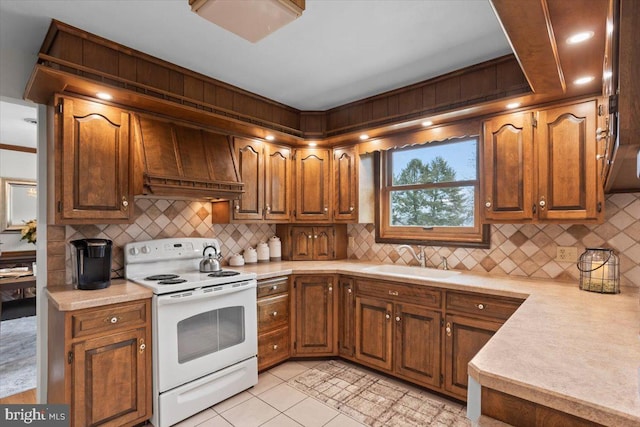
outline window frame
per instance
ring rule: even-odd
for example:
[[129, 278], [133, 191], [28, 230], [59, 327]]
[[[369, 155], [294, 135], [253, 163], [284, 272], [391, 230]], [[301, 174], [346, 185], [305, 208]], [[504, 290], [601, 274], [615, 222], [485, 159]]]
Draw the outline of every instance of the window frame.
[[[441, 145], [475, 139], [477, 148], [476, 159], [476, 180], [470, 180], [425, 184], [417, 184], [398, 186], [392, 185], [391, 150], [379, 151], [374, 152], [375, 225], [375, 242], [380, 243], [395, 243], [420, 245], [489, 248], [490, 244], [490, 225], [482, 224], [480, 207], [481, 191], [481, 170], [480, 166], [481, 152], [481, 139], [477, 134], [453, 138], [442, 141], [427, 142], [414, 145], [410, 148]], [[390, 195], [393, 190], [401, 190], [447, 188], [453, 187], [474, 187], [474, 225], [470, 227], [432, 227], [426, 228], [419, 226], [390, 226], [391, 211], [390, 206]]]

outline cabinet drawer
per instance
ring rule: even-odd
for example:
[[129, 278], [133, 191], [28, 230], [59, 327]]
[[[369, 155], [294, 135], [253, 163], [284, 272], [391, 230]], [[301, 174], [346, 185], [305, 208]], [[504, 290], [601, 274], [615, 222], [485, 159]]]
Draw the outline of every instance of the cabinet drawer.
[[485, 294], [478, 294], [451, 292], [447, 292], [446, 301], [446, 307], [447, 311], [456, 311], [480, 316], [484, 316], [502, 320], [506, 320], [515, 312], [522, 302], [522, 300], [511, 298], [483, 295]]
[[364, 281], [358, 280], [356, 284], [357, 295], [367, 295], [386, 299], [387, 300], [397, 300], [408, 301], [419, 305], [440, 308], [441, 304], [441, 291], [421, 285], [401, 284], [397, 284], [389, 282], [373, 281]]
[[143, 326], [147, 323], [147, 303], [143, 301], [131, 304], [110, 306], [103, 309], [92, 309], [87, 311], [77, 312], [71, 315], [72, 334], [72, 338], [75, 338], [105, 333], [126, 328], [133, 328]]
[[261, 370], [289, 358], [290, 329], [287, 326], [266, 334], [260, 334], [258, 337], [258, 369]]
[[258, 314], [258, 334], [280, 327], [288, 326], [289, 318], [289, 295], [281, 295], [278, 296], [262, 299], [257, 302]]
[[259, 281], [257, 287], [257, 297], [260, 298], [273, 295], [277, 295], [283, 293], [288, 292], [289, 286], [289, 282], [287, 277], [277, 277], [279, 278], [268, 279]]

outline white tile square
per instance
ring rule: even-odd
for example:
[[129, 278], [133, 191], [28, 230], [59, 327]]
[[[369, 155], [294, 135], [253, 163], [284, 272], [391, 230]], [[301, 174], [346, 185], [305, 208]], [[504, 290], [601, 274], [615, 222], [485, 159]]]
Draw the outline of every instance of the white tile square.
[[304, 366], [309, 369], [313, 368], [326, 361], [327, 360], [299, 360], [295, 362], [300, 365]]
[[283, 414], [281, 414], [276, 417], [261, 425], [261, 427], [302, 427], [300, 424]]
[[224, 419], [233, 425], [239, 427], [257, 427], [280, 414], [278, 411], [264, 402], [255, 397], [253, 397], [248, 400], [226, 411], [221, 414]]
[[197, 425], [199, 426], [196, 427], [235, 427], [231, 424], [221, 416], [217, 414], [217, 416], [208, 420], [203, 423]]
[[269, 370], [268, 373], [276, 376], [286, 381], [301, 373], [302, 373], [309, 369], [305, 366], [296, 362], [286, 362]]
[[241, 403], [246, 401], [253, 397], [248, 391], [244, 391], [221, 402], [212, 407], [213, 410], [219, 414], [220, 414]]
[[265, 372], [267, 373], [260, 374], [258, 378], [258, 384], [252, 388], [247, 391], [255, 396], [259, 395], [264, 392], [284, 382], [283, 380], [273, 375], [269, 372]]
[[337, 411], [312, 398], [306, 398], [306, 399], [284, 412], [288, 416], [306, 427], [318, 427], [322, 426], [339, 414]]
[[359, 422], [343, 414], [340, 414], [323, 426], [326, 427], [361, 427], [366, 425]]
[[308, 396], [285, 383], [282, 383], [260, 394], [259, 398], [280, 411], [285, 411], [303, 400]]
[[178, 423], [175, 427], [194, 427], [208, 420], [217, 416], [216, 412], [210, 408], [208, 408]]

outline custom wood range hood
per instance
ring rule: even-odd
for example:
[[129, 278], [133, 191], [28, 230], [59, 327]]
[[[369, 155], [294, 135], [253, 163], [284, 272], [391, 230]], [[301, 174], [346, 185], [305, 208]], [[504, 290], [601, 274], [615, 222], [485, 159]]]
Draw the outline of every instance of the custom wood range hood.
[[133, 120], [138, 141], [136, 160], [138, 170], [143, 169], [142, 194], [149, 197], [179, 199], [239, 199], [243, 192], [243, 185], [240, 178], [230, 136], [197, 127], [180, 124], [145, 115], [135, 114]]

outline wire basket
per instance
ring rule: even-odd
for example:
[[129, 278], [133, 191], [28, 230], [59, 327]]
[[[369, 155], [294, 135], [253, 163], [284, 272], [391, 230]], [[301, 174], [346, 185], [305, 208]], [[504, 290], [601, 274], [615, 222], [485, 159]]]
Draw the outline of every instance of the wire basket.
[[620, 292], [619, 258], [612, 249], [600, 248], [587, 248], [583, 254], [581, 254], [577, 267], [580, 272], [580, 289], [593, 292], [616, 294]]

